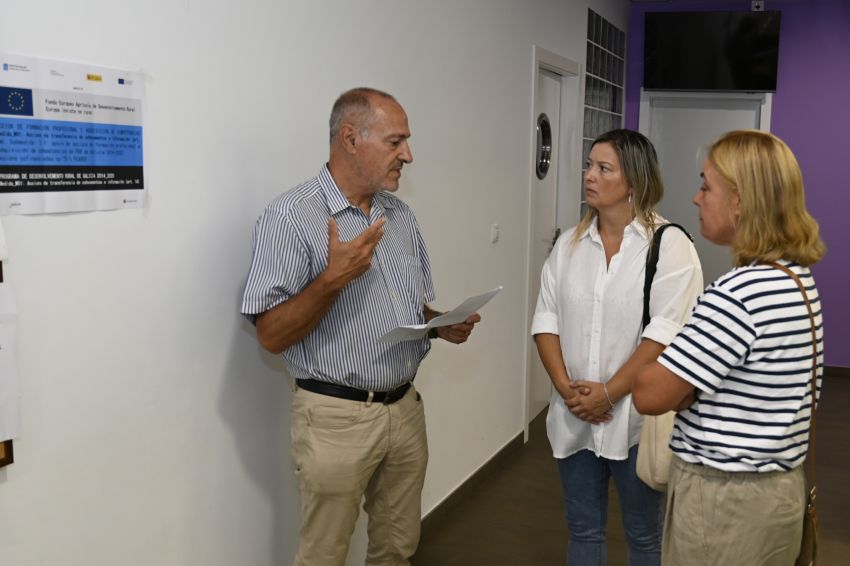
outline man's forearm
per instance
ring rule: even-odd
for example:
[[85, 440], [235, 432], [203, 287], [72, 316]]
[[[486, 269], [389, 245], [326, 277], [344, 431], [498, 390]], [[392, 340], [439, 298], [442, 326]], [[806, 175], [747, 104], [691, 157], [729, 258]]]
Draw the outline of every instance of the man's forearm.
[[443, 313], [435, 310], [431, 308], [425, 303], [423, 310], [424, 318], [426, 323], [432, 319], [443, 314]]
[[343, 287], [332, 282], [323, 272], [298, 294], [279, 305], [259, 315], [256, 320], [256, 326], [258, 341], [263, 348], [273, 353], [279, 353], [307, 336], [318, 324], [333, 304]]

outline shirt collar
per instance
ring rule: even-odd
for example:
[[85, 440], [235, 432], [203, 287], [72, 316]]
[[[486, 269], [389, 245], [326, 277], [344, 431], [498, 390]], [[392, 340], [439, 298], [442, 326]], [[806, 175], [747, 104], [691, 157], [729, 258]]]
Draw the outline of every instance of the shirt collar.
[[[327, 163], [322, 166], [318, 176], [319, 182], [325, 197], [330, 214], [334, 215], [348, 208], [356, 208], [348, 200], [337, 185], [330, 172]], [[382, 215], [387, 208], [395, 208], [394, 198], [383, 191], [373, 195], [372, 204], [373, 211], [378, 213], [378, 216]]]
[[[650, 239], [649, 230], [635, 217], [630, 224], [625, 227], [624, 235], [631, 232], [648, 241]], [[580, 239], [588, 238], [592, 241], [601, 242], [601, 238], [599, 234], [598, 225], [598, 215], [585, 232]]]
[[581, 237], [581, 239], [589, 239], [592, 241], [599, 241], [600, 239], [598, 228], [598, 217], [596, 217], [591, 223], [588, 228], [585, 232]]
[[325, 198], [330, 214], [334, 215], [351, 206], [344, 194], [341, 191], [332, 177], [328, 168], [327, 164], [324, 164], [318, 176], [319, 183], [325, 196]]
[[649, 229], [640, 222], [637, 217], [626, 227], [626, 230], [630, 230], [645, 240], [649, 241], [651, 237]]

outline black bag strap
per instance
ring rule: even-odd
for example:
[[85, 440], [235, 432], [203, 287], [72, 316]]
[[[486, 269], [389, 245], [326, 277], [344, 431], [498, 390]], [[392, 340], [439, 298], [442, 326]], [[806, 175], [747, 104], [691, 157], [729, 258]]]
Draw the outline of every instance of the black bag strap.
[[643, 294], [644, 298], [643, 303], [642, 329], [650, 323], [649, 305], [650, 301], [650, 292], [652, 284], [657, 268], [662, 233], [669, 227], [675, 227], [681, 230], [693, 243], [693, 237], [683, 226], [673, 223], [667, 223], [657, 227], [655, 231], [650, 245], [646, 264]]

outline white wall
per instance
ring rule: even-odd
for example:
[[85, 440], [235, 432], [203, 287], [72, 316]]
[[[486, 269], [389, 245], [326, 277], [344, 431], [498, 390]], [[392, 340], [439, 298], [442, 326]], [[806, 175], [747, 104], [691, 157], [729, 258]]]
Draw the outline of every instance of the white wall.
[[[576, 61], [584, 61], [587, 2], [554, 0], [394, 2], [387, 0], [284, 2], [267, 0], [114, 2], [105, 0], [0, 2], [0, 51], [140, 70], [147, 75], [145, 176], [152, 196], [147, 210], [3, 218], [11, 256], [3, 271], [18, 290], [22, 433], [15, 443], [16, 463], [0, 471], [0, 555], [4, 566], [173, 566], [290, 565], [299, 521], [297, 492], [288, 457], [288, 386], [278, 359], [259, 351], [252, 329], [237, 313], [254, 219], [273, 196], [316, 173], [327, 154], [327, 119], [334, 97], [349, 87], [368, 84], [394, 93], [409, 113], [415, 162], [405, 173], [399, 195], [414, 207], [431, 252], [439, 307], [450, 307], [469, 294], [503, 284], [506, 289], [482, 312], [484, 320], [470, 344], [459, 348], [438, 342], [416, 378], [426, 402], [431, 458], [424, 496], [425, 512], [436, 505], [522, 429], [522, 398], [527, 334], [525, 312], [533, 43]], [[627, 0], [599, 0], [593, 8], [625, 30]], [[349, 563], [362, 563], [364, 534], [359, 529]], [[493, 246], [488, 239], [490, 222], [501, 224], [501, 241]]]

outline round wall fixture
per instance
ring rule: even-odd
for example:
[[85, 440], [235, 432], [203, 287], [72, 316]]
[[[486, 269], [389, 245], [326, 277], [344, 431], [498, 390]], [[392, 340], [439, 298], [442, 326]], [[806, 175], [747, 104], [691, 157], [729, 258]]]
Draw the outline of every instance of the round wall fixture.
[[549, 120], [545, 113], [541, 113], [538, 117], [537, 122], [536, 167], [536, 174], [538, 178], [542, 180], [546, 177], [550, 166], [552, 145], [551, 128]]

